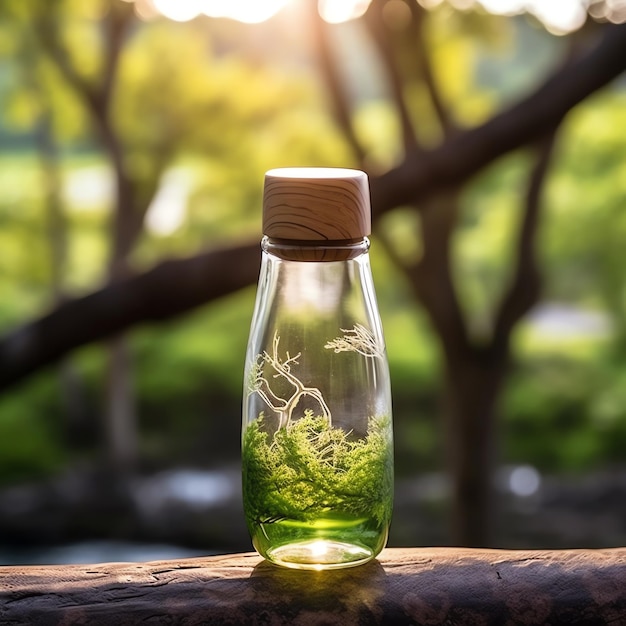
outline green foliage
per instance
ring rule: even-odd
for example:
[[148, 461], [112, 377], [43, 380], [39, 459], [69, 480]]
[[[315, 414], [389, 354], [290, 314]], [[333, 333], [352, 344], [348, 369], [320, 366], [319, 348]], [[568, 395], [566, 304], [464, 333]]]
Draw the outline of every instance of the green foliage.
[[[168, 236], [146, 232], [132, 258], [137, 268], [147, 267], [167, 255], [188, 255], [204, 245], [225, 245], [243, 236], [259, 236], [262, 176], [267, 168], [283, 165], [354, 165], [352, 155], [325, 111], [323, 97], [301, 52], [293, 53], [301, 33], [263, 35], [239, 24], [198, 20], [183, 25], [158, 19], [150, 22], [134, 21], [124, 46], [115, 85], [113, 119], [122, 139], [125, 159], [146, 197], [157, 187], [161, 161], [190, 173], [192, 181], [183, 225]], [[623, 273], [623, 243], [626, 238], [626, 173], [624, 163], [626, 112], [623, 90], [606, 90], [569, 114], [560, 137], [548, 188], [540, 251], [546, 261], [546, 298], [591, 304], [611, 313], [617, 336], [626, 337], [626, 294]], [[208, 461], [207, 441], [222, 441], [239, 427], [223, 423], [239, 406], [245, 342], [252, 306], [249, 289], [173, 322], [141, 329], [133, 335], [143, 444], [162, 463], [189, 458], [190, 444]], [[542, 340], [516, 347], [519, 363], [504, 401], [504, 461], [532, 462], [546, 470], [586, 468], [623, 459], [624, 425], [624, 344], [616, 339], [611, 346], [559, 347]], [[90, 140], [89, 114], [33, 35], [33, 10], [62, 23], [62, 40], [85, 81], [96, 83], [101, 73], [102, 17], [110, 7], [109, 0], [5, 3], [0, 7], [0, 87], [3, 93], [0, 128], [31, 135], [44, 108], [51, 110], [54, 136], [61, 143], [66, 193], [88, 168], [107, 173], [100, 155], [77, 156], [70, 151]], [[518, 21], [453, 11], [444, 7], [428, 14], [426, 34], [442, 95], [461, 124], [476, 125], [543, 76], [548, 66], [559, 62], [560, 44]], [[398, 467], [411, 474], [417, 468], [442, 466], [438, 433], [438, 352], [428, 322], [416, 307], [412, 293], [374, 239], [372, 261], [391, 367]], [[489, 313], [508, 279], [530, 157], [517, 153], [499, 161], [472, 181], [464, 193], [462, 223], [454, 238], [455, 274], [476, 333], [489, 328]], [[50, 244], [46, 227], [45, 194], [36, 156], [10, 154], [0, 159], [0, 328], [5, 330], [47, 309], [50, 303]], [[52, 470], [63, 457], [61, 407], [52, 389], [28, 384], [5, 393], [0, 406], [0, 473], [15, 476]], [[97, 207], [88, 207], [65, 193], [69, 248], [64, 287], [76, 294], [97, 288], [105, 271], [111, 194], [102, 193]], [[363, 99], [353, 123], [373, 162], [384, 167], [396, 164], [402, 149], [395, 112], [383, 101]], [[391, 212], [378, 227], [386, 230], [405, 262], [419, 261], [419, 221], [410, 207]], [[409, 95], [421, 138], [430, 145], [441, 134], [424, 93], [412, 85]], [[96, 397], [102, 385], [102, 357], [94, 357], [87, 367], [88, 384]]]
[[373, 517], [380, 523], [387, 523], [391, 514], [393, 469], [391, 456], [390, 419], [385, 417], [371, 419], [366, 438], [354, 441], [343, 429], [331, 427], [326, 419], [307, 411], [304, 417], [270, 435], [263, 430], [263, 414], [246, 428], [243, 440], [243, 468], [244, 502], [248, 519], [255, 523], [269, 523], [285, 519], [310, 520], [330, 510], [356, 516]]
[[[44, 115], [49, 115], [54, 136], [65, 141], [74, 141], [85, 134], [87, 127], [87, 115], [70, 86], [60, 78], [59, 71], [47, 54], [41, 54], [41, 46], [35, 31], [35, 23], [41, 19], [48, 21], [51, 15], [49, 3], [44, 3], [39, 0], [32, 0], [24, 3], [5, 3], [0, 9], [0, 52], [4, 52], [4, 58], [13, 58], [10, 65], [0, 64], [0, 69], [7, 78], [4, 87], [2, 107], [0, 111], [0, 125], [9, 124], [12, 132], [32, 133]], [[64, 35], [74, 38], [68, 25], [81, 32], [76, 43], [83, 43], [76, 56], [77, 63], [82, 65], [88, 58], [93, 59], [94, 45], [83, 45], [86, 37], [92, 42], [98, 38], [97, 22], [89, 22], [87, 12], [77, 7], [72, 7], [72, 18], [65, 22]], [[59, 0], [56, 10], [60, 12], [65, 10], [66, 1]], [[93, 2], [93, 6], [104, 2]]]
[[59, 432], [59, 423], [62, 418], [62, 411], [58, 387], [53, 376], [43, 375], [31, 380], [23, 387], [22, 394], [6, 395], [0, 399], [0, 484], [43, 478], [60, 469], [66, 461], [67, 457]]
[[623, 157], [626, 141], [618, 130], [626, 123], [626, 95], [622, 92], [609, 92], [581, 105], [568, 119], [560, 145], [558, 166], [548, 189], [547, 203], [549, 210], [545, 242], [550, 292], [561, 299], [575, 300], [602, 306], [613, 315], [619, 334], [626, 334], [626, 294], [623, 270], [624, 253], [623, 246], [626, 235], [626, 216], [623, 210], [626, 199], [626, 168]]
[[[27, 319], [50, 306], [52, 298], [51, 291], [52, 259], [49, 217], [46, 212], [44, 180], [36, 156], [30, 153], [0, 155], [0, 184], [4, 190], [0, 202], [0, 246], [2, 250], [0, 257], [0, 329], [6, 329], [20, 320]], [[104, 214], [101, 208], [87, 211], [68, 197], [66, 206], [70, 244], [66, 263], [68, 291], [90, 289], [101, 276], [106, 250], [106, 243], [103, 237]], [[64, 164], [62, 172], [67, 191], [81, 172], [102, 163], [91, 158], [73, 157]]]
[[623, 447], [626, 440], [626, 406], [624, 400], [624, 358], [616, 358], [611, 340], [594, 338], [572, 338], [560, 341], [541, 336], [527, 328], [518, 333], [517, 342], [518, 361], [503, 398], [502, 409], [503, 457], [507, 463], [530, 463], [546, 472], [572, 472], [597, 469], [623, 462]]
[[139, 368], [138, 386], [141, 393], [157, 404], [171, 398], [193, 395], [199, 390], [220, 390], [226, 393], [239, 396], [242, 390], [243, 358], [254, 300], [254, 290], [250, 288], [213, 303], [180, 319], [141, 329], [136, 332], [135, 345]]
[[465, 190], [460, 201], [463, 211], [461, 223], [454, 240], [453, 266], [455, 278], [470, 325], [470, 329], [477, 335], [489, 334], [492, 321], [491, 316], [511, 276], [516, 248], [516, 234], [523, 208], [523, 201], [527, 180], [527, 171], [531, 164], [526, 153], [506, 156], [486, 169]]

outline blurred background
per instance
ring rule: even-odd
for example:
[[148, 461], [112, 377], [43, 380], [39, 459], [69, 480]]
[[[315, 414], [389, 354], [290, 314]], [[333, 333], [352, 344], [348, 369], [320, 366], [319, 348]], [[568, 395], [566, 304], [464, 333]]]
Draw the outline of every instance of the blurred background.
[[371, 256], [392, 375], [396, 449], [396, 496], [390, 546], [456, 545], [563, 548], [626, 545], [626, 90], [626, 3], [622, 0], [319, 0], [25, 0], [0, 6], [0, 562], [9, 563], [140, 560], [251, 549], [241, 509], [239, 447], [243, 360], [256, 287], [263, 173], [274, 166], [316, 165], [364, 168], [371, 177], [374, 217]]

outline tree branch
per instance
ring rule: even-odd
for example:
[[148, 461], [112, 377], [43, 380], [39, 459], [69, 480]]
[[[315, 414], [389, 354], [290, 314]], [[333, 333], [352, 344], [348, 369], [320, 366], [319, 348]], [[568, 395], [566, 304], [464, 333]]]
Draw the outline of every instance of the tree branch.
[[444, 137], [449, 137], [457, 131], [450, 111], [444, 102], [439, 86], [434, 73], [428, 48], [425, 42], [425, 35], [424, 22], [427, 18], [428, 12], [417, 3], [410, 3], [412, 34], [418, 53], [417, 60], [419, 67], [419, 72], [426, 89], [438, 121], [441, 127]]
[[110, 118], [111, 103], [115, 78], [125, 35], [133, 18], [132, 4], [115, 2], [103, 21], [103, 55], [99, 80], [90, 81], [87, 77], [81, 75], [61, 41], [58, 25], [53, 14], [46, 8], [38, 12], [34, 21], [37, 36], [67, 82], [72, 87], [90, 115], [104, 149], [110, 159], [115, 173], [116, 193], [116, 208], [111, 223], [113, 243], [109, 271], [111, 277], [116, 278], [126, 273], [126, 259], [141, 230], [146, 207], [143, 212], [136, 207], [136, 187], [130, 179], [124, 163], [124, 149]]
[[34, 16], [32, 23], [35, 36], [41, 43], [67, 82], [80, 97], [84, 101], [88, 104], [89, 109], [93, 112], [97, 106], [98, 94], [96, 85], [92, 84], [86, 77], [80, 74], [70, 58], [67, 50], [60, 42], [57, 24], [54, 18], [55, 13], [50, 11], [48, 7], [42, 7]]
[[578, 60], [573, 61], [550, 77], [537, 91], [479, 127], [460, 133], [439, 147], [427, 152], [413, 154], [404, 163], [372, 181], [371, 188], [373, 209], [376, 216], [401, 205], [409, 204], [441, 190], [464, 182], [488, 164], [507, 153], [535, 141], [553, 129], [574, 106], [621, 74], [626, 68], [626, 25], [608, 25], [602, 28], [604, 35], [598, 46]]
[[[140, 322], [164, 319], [255, 282], [258, 275], [258, 246], [252, 245], [205, 253], [193, 258], [177, 261], [168, 261], [147, 273], [108, 287], [83, 298], [69, 302], [55, 311], [16, 330], [0, 341], [0, 389], [8, 387], [78, 347], [116, 333]], [[602, 43], [584, 57], [568, 65], [553, 76], [532, 95], [478, 128], [459, 134], [425, 156], [410, 159], [382, 176], [370, 179], [374, 217], [405, 203], [411, 203], [462, 182], [493, 160], [550, 132], [572, 107], [620, 74], [626, 68], [626, 25], [606, 27]]]
[[506, 350], [510, 334], [515, 325], [537, 301], [540, 293], [541, 281], [535, 246], [541, 207], [541, 194], [553, 151], [556, 133], [556, 128], [537, 146], [538, 158], [529, 180], [524, 212], [518, 240], [516, 269], [510, 285], [501, 302], [495, 320], [492, 341], [492, 345], [497, 351]]
[[102, 76], [102, 81], [99, 87], [100, 95], [102, 101], [107, 103], [107, 110], [112, 96], [114, 83], [119, 64], [119, 60], [124, 40], [134, 16], [132, 4], [124, 2], [117, 2], [112, 5], [104, 23], [106, 51]]
[[330, 96], [335, 119], [353, 151], [359, 164], [364, 164], [366, 160], [365, 150], [355, 133], [351, 116], [351, 108], [343, 81], [338, 70], [339, 65], [334, 55], [329, 37], [329, 28], [319, 14], [316, 2], [310, 2], [311, 15], [310, 20], [313, 30], [314, 41], [316, 48], [316, 55], [323, 78], [327, 86]]
[[46, 316], [25, 325], [0, 340], [0, 390], [23, 379], [36, 370], [58, 359], [77, 347], [112, 336], [140, 322], [157, 321], [178, 315], [209, 301], [254, 283], [258, 276], [260, 252], [258, 243], [243, 245], [209, 251], [192, 258], [165, 261], [146, 273], [115, 283], [84, 297], [68, 301]]
[[37, 36], [56, 64], [62, 75], [87, 105], [94, 118], [101, 121], [107, 117], [124, 36], [133, 17], [132, 4], [118, 2], [113, 4], [103, 22], [105, 56], [103, 60], [100, 81], [91, 81], [86, 77], [81, 75], [60, 40], [58, 26], [54, 19], [54, 13], [45, 7], [38, 11], [33, 22]]
[[[436, 200], [431, 199], [421, 214], [421, 238], [423, 245], [422, 256], [414, 262], [407, 262], [392, 241], [384, 231], [378, 231], [378, 241], [384, 245], [386, 251], [397, 267], [401, 268], [413, 286], [417, 295], [440, 339], [445, 352], [451, 357], [470, 348], [467, 327], [452, 276], [450, 266], [449, 241], [455, 223], [458, 207], [456, 193], [444, 195]], [[413, 236], [420, 237], [417, 227]]]
[[450, 361], [455, 361], [455, 354], [464, 353], [469, 347], [469, 340], [465, 318], [454, 282], [450, 265], [450, 240], [457, 222], [458, 206], [458, 193], [444, 194], [436, 200], [431, 200], [427, 209], [422, 214], [423, 245], [424, 245], [423, 257], [415, 267], [407, 272], [415, 287], [420, 300], [430, 318], [432, 325], [436, 330]]
[[390, 84], [392, 101], [395, 106], [400, 122], [405, 155], [412, 152], [422, 151], [422, 147], [418, 142], [413, 123], [407, 106], [404, 81], [402, 77], [400, 67], [395, 58], [392, 43], [392, 36], [385, 24], [382, 13], [384, 8], [385, 0], [374, 0], [365, 15], [365, 23], [377, 47]]

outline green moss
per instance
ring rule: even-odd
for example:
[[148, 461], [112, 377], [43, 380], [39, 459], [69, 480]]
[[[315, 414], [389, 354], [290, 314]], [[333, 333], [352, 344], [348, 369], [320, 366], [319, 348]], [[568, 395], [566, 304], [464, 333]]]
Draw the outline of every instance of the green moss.
[[340, 428], [331, 427], [326, 419], [308, 411], [305, 416], [271, 435], [263, 430], [264, 418], [263, 414], [246, 428], [243, 444], [243, 481], [244, 503], [248, 520], [252, 524], [276, 522], [285, 519], [310, 520], [330, 511], [348, 515], [373, 518], [381, 524], [389, 521], [392, 506], [393, 472], [389, 417], [370, 418], [367, 437], [353, 441], [347, 432]]

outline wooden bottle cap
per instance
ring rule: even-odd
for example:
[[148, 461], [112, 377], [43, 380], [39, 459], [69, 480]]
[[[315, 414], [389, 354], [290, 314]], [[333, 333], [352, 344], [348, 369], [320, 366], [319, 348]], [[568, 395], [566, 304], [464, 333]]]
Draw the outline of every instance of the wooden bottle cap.
[[361, 239], [371, 234], [371, 213], [369, 188], [367, 175], [360, 170], [337, 168], [281, 168], [268, 171], [265, 176], [263, 207], [263, 233], [273, 239], [300, 241], [343, 241]]

